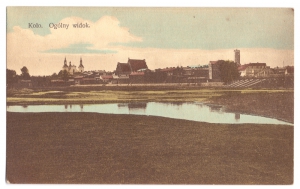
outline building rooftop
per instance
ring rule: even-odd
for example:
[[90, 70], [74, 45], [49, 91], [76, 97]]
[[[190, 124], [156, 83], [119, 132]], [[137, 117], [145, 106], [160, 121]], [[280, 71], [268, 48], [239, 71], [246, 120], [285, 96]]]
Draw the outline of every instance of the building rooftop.
[[256, 62], [258, 63], [249, 63], [248, 66], [266, 66], [266, 63], [260, 63]]
[[132, 59], [128, 59], [128, 63], [130, 67], [132, 72], [136, 72], [138, 70], [142, 69], [146, 69], [148, 68], [146, 62], [144, 58], [144, 60]]
[[248, 66], [248, 64], [244, 64], [246, 65], [242, 65], [238, 67], [238, 71], [244, 71]]

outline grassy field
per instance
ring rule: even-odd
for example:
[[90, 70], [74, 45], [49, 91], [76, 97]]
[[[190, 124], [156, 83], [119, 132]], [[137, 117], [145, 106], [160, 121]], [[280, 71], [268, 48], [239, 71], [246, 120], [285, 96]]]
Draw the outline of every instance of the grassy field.
[[7, 102], [10, 104], [16, 104], [39, 103], [45, 103], [49, 104], [54, 103], [54, 104], [67, 102], [70, 103], [101, 103], [118, 102], [141, 101], [168, 101], [172, 102], [181, 101], [202, 101], [210, 97], [222, 95], [224, 91], [208, 90], [160, 90], [138, 91], [127, 91], [105, 90], [96, 91], [90, 90], [92, 91], [24, 91], [16, 92], [7, 96]]
[[75, 183], [136, 184], [293, 184], [293, 152], [294, 128], [290, 126], [270, 125], [253, 125], [249, 124], [237, 125], [214, 124], [147, 116], [119, 115], [110, 115], [90, 113], [11, 113], [7, 112], [7, 180], [11, 183]]
[[222, 105], [226, 107], [227, 111], [237, 112], [249, 114], [262, 115], [267, 117], [271, 117], [286, 121], [294, 124], [294, 92], [283, 91], [260, 92], [244, 91], [240, 92], [242, 93], [228, 93], [225, 95], [223, 95], [206, 100], [212, 103]]

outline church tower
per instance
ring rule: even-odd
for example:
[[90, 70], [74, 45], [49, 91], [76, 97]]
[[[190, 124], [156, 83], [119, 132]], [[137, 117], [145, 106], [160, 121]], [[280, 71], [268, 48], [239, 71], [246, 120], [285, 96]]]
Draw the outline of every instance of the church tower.
[[72, 75], [76, 72], [77, 72], [76, 66], [71, 64], [71, 60], [69, 63], [69, 74]]
[[79, 72], [84, 72], [84, 67], [82, 63], [82, 58], [80, 58], [80, 64], [78, 68]]
[[68, 69], [66, 57], [65, 56], [64, 64], [62, 68], [62, 71], [66, 70], [67, 72], [68, 70]]

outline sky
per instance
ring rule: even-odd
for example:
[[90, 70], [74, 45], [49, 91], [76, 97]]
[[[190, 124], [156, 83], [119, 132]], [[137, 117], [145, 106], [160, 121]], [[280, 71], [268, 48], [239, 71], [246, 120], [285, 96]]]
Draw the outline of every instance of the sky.
[[[81, 56], [85, 70], [99, 70], [114, 71], [118, 62], [127, 62], [128, 58], [135, 59], [145, 59], [150, 69], [179, 66], [207, 65], [209, 61], [222, 59], [227, 60], [234, 60], [234, 50], [238, 48], [241, 52], [241, 64], [253, 62], [263, 62], [272, 67], [294, 65], [294, 10], [290, 8], [147, 8], [69, 7], [7, 7], [7, 68], [15, 70], [19, 75], [21, 67], [26, 66], [31, 75], [50, 75], [61, 70], [65, 59], [78, 67]], [[73, 24], [84, 24], [85, 28], [74, 28]], [[32, 27], [39, 24], [39, 28]]]

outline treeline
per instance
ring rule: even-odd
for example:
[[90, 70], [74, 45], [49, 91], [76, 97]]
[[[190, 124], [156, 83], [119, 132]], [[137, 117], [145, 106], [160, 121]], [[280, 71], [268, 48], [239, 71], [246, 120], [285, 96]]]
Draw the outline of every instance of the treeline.
[[7, 69], [6, 70], [6, 82], [7, 88], [21, 87], [36, 86], [40, 87], [42, 86], [46, 86], [50, 85], [52, 77], [53, 76], [31, 76], [27, 67], [25, 66], [20, 69], [22, 74], [18, 75], [15, 70]]
[[30, 80], [31, 78], [30, 73], [29, 75], [29, 71], [26, 66], [25, 66], [21, 68], [21, 75], [17, 75], [15, 70], [6, 69], [6, 79], [7, 87], [11, 87], [18, 83], [19, 83], [20, 80]]

